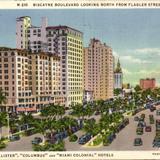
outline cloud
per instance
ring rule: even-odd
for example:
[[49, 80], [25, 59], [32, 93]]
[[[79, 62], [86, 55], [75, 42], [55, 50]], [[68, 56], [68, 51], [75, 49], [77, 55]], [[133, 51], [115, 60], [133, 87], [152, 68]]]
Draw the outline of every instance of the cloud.
[[113, 51], [113, 57], [114, 55], [117, 59], [119, 56], [119, 54], [115, 51]]
[[144, 60], [137, 58], [136, 58], [132, 56], [128, 55], [129, 56], [121, 56], [121, 58], [120, 59], [126, 62], [130, 62], [128, 63], [132, 62], [131, 63], [143, 64], [147, 64], [152, 63], [152, 62], [148, 60]]
[[146, 54], [144, 55], [153, 54], [160, 55], [160, 48], [138, 48], [140, 49], [135, 49], [135, 51], [133, 52], [137, 53]]
[[122, 68], [122, 71], [124, 75], [131, 75], [133, 73], [131, 72], [127, 69], [126, 68]]

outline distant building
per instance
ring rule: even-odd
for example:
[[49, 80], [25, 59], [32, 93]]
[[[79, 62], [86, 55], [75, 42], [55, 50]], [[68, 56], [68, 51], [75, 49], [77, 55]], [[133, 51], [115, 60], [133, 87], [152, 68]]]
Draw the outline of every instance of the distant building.
[[131, 87], [132, 86], [128, 83], [125, 83], [121, 86], [125, 89], [130, 89]]
[[89, 91], [85, 90], [83, 94], [83, 103], [92, 102], [93, 102], [93, 91]]
[[93, 38], [95, 39], [91, 39], [90, 42], [89, 46], [86, 48], [84, 48], [83, 65], [84, 65], [83, 70], [84, 76], [83, 74], [83, 79], [84, 89], [88, 91], [93, 91], [93, 96], [94, 100], [98, 100], [101, 99], [105, 100], [111, 98], [113, 98], [113, 90], [114, 86], [113, 73], [113, 59], [112, 48], [103, 43], [102, 44], [100, 40]]
[[117, 88], [121, 89], [122, 88], [123, 80], [123, 75], [120, 63], [119, 58], [117, 64], [117, 65], [114, 72], [114, 88], [117, 89]]
[[150, 79], [148, 78], [144, 79], [140, 79], [140, 87], [145, 90], [146, 89], [154, 89], [156, 86], [156, 82], [155, 78]]

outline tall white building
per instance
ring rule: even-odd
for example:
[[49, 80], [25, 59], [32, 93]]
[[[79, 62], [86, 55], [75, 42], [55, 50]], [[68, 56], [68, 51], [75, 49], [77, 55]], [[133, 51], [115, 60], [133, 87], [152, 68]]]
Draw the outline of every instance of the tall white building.
[[30, 51], [35, 53], [36, 52], [47, 51], [47, 45], [46, 32], [46, 28], [48, 24], [47, 19], [46, 17], [42, 17], [41, 27], [33, 26], [31, 22], [31, 17], [26, 16], [24, 17], [20, 17], [16, 19], [16, 48], [23, 49], [25, 49], [30, 50]]
[[29, 51], [34, 52], [45, 51], [53, 54], [57, 54], [60, 56], [61, 86], [61, 91], [63, 95], [65, 98], [65, 102], [66, 106], [69, 106], [72, 102], [75, 103], [82, 103], [83, 95], [83, 87], [82, 83], [83, 79], [83, 73], [82, 75], [83, 69], [83, 57], [82, 59], [83, 53], [83, 33], [77, 30], [67, 26], [47, 26], [47, 21], [44, 17], [42, 20], [42, 24], [41, 27], [36, 27], [31, 24], [31, 18], [29, 17], [19, 17], [21, 18], [17, 18], [16, 37], [17, 44], [17, 48], [31, 50]]
[[82, 82], [83, 80], [83, 76], [82, 71], [83, 73], [83, 57], [82, 59], [83, 53], [83, 41], [82, 43], [83, 38], [83, 34], [79, 31], [75, 29], [65, 26], [51, 26], [46, 28], [47, 32], [47, 34], [48, 52], [54, 53], [58, 53], [58, 54], [61, 58], [61, 89], [66, 99], [66, 106], [69, 106], [72, 102], [75, 103], [82, 103], [83, 95], [83, 86]]

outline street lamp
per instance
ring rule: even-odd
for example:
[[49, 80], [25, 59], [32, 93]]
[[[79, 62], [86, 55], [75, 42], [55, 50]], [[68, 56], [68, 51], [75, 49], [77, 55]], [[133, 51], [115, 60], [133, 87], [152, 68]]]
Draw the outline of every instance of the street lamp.
[[9, 118], [10, 120], [10, 114], [11, 112], [8, 106], [7, 108], [7, 112], [8, 110], [7, 115], [7, 121], [8, 133], [8, 140], [10, 137], [10, 122]]

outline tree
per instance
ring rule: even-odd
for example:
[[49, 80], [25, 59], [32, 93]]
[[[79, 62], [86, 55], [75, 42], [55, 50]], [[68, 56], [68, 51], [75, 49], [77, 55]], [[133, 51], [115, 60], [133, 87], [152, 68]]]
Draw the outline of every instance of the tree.
[[28, 125], [33, 123], [34, 119], [31, 113], [25, 114], [26, 113], [21, 113], [20, 117], [19, 124], [23, 126], [24, 125], [26, 125], [25, 130], [25, 132], [28, 128]]
[[118, 96], [119, 95], [122, 93], [122, 89], [121, 88], [118, 88], [114, 89], [114, 95]]
[[48, 124], [47, 120], [38, 120], [33, 122], [35, 123], [33, 124], [37, 132], [42, 134], [43, 138], [42, 144], [43, 143], [45, 142], [45, 135], [47, 128], [47, 124]]
[[0, 105], [6, 104], [7, 99], [5, 95], [5, 91], [4, 93], [1, 89], [0, 91]]
[[136, 92], [140, 92], [142, 90], [140, 86], [141, 85], [136, 85], [134, 89]]

